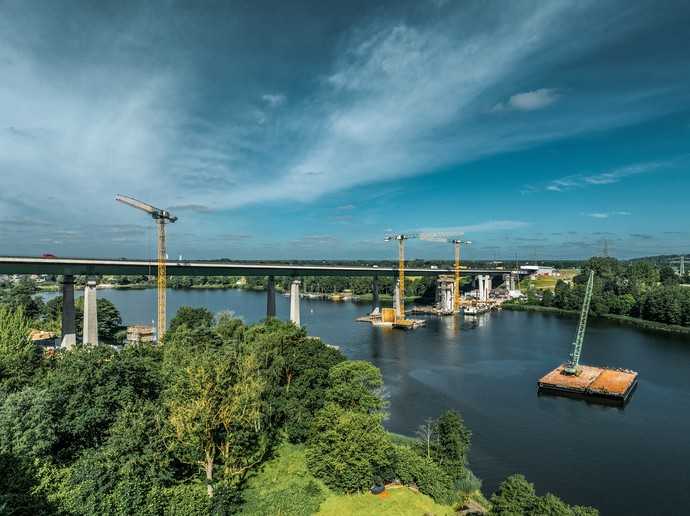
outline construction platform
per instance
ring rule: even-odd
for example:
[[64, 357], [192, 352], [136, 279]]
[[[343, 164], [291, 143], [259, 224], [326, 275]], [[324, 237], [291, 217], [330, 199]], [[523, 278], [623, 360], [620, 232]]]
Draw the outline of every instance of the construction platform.
[[355, 321], [362, 322], [366, 322], [379, 327], [392, 328], [410, 330], [425, 326], [427, 321], [419, 319], [409, 319], [389, 321], [382, 320], [381, 316], [373, 315], [368, 316], [358, 317]]
[[596, 400], [605, 400], [623, 403], [628, 401], [637, 384], [638, 373], [630, 370], [579, 365], [580, 372], [576, 375], [570, 375], [565, 373], [566, 364], [562, 364], [538, 380], [538, 390], [556, 394]]

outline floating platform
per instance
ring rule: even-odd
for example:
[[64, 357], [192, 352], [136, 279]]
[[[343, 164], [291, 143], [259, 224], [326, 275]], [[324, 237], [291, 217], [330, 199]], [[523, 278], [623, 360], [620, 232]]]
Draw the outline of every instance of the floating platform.
[[558, 367], [541, 378], [538, 382], [539, 390], [555, 394], [597, 400], [606, 400], [621, 403], [626, 403], [637, 385], [638, 373], [634, 371], [623, 369], [615, 369], [581, 365], [579, 375], [570, 375], [565, 373], [566, 363]]
[[379, 327], [392, 328], [410, 330], [425, 326], [427, 321], [419, 319], [409, 319], [393, 321], [383, 321], [380, 316], [372, 315], [368, 316], [359, 317], [355, 320], [358, 322], [366, 322]]

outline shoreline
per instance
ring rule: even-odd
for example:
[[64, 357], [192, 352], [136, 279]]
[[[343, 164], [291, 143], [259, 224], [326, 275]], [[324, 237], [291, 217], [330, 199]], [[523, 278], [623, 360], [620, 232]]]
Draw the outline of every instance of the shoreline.
[[[672, 334], [690, 337], [690, 327], [679, 326], [636, 318], [628, 316], [609, 314], [597, 315], [589, 313], [589, 317], [598, 320], [605, 320], [640, 329], [661, 333]], [[554, 307], [546, 307], [538, 305], [531, 305], [504, 303], [501, 308], [508, 310], [547, 313], [572, 317], [576, 317], [580, 315], [580, 310], [567, 310]]]

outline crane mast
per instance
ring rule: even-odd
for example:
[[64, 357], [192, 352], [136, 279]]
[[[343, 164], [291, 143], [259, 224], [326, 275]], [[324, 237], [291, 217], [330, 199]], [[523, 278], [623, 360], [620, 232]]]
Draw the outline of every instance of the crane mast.
[[455, 257], [454, 266], [454, 280], [453, 303], [453, 311], [458, 312], [461, 308], [462, 301], [461, 300], [461, 246], [471, 244], [472, 242], [468, 240], [453, 239], [448, 241], [454, 244]]
[[414, 234], [400, 234], [398, 235], [391, 235], [384, 238], [387, 241], [397, 240], [399, 245], [398, 283], [399, 293], [400, 291], [399, 299], [398, 314], [395, 315], [401, 319], [405, 319], [405, 250], [404, 241], [413, 238], [418, 238], [418, 235]]
[[167, 258], [165, 225], [176, 221], [178, 218], [166, 210], [163, 210], [128, 196], [121, 195], [117, 195], [116, 200], [122, 203], [145, 212], [153, 218], [157, 225], [157, 238], [158, 242], [157, 251], [157, 340], [161, 343], [167, 327], [166, 315], [167, 301], [166, 293], [167, 283], [167, 273], [166, 266]]
[[564, 370], [565, 373], [571, 375], [577, 375], [579, 372], [579, 363], [587, 322], [588, 315], [593, 291], [594, 275], [593, 269], [590, 273], [586, 288], [577, 331], [572, 351], [568, 365]]

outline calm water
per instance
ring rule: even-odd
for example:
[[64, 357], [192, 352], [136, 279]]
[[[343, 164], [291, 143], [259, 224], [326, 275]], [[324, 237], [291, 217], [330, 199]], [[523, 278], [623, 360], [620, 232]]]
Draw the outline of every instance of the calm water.
[[[302, 299], [302, 320], [308, 331], [339, 347], [349, 358], [369, 360], [382, 370], [390, 399], [389, 430], [410, 435], [425, 418], [435, 416], [448, 407], [459, 410], [474, 433], [470, 466], [484, 482], [484, 491], [489, 494], [505, 476], [515, 472], [524, 473], [540, 492], [552, 491], [571, 503], [595, 505], [604, 515], [683, 514], [690, 503], [690, 341], [600, 322], [590, 324], [583, 352], [583, 363], [631, 368], [641, 373], [638, 389], [625, 409], [588, 404], [581, 400], [536, 396], [536, 380], [567, 357], [575, 329], [575, 319], [507, 311], [482, 316], [478, 328], [459, 330], [457, 318], [429, 318], [427, 327], [411, 332], [386, 330], [353, 321], [370, 309], [365, 305]], [[232, 290], [171, 290], [168, 294], [169, 319], [181, 305], [204, 306], [214, 311], [231, 310], [251, 324], [265, 315], [265, 294]], [[112, 300], [120, 310], [125, 323], [150, 323], [155, 311], [155, 291], [98, 290], [98, 295]], [[289, 312], [288, 297], [277, 296], [277, 315], [286, 320]]]

